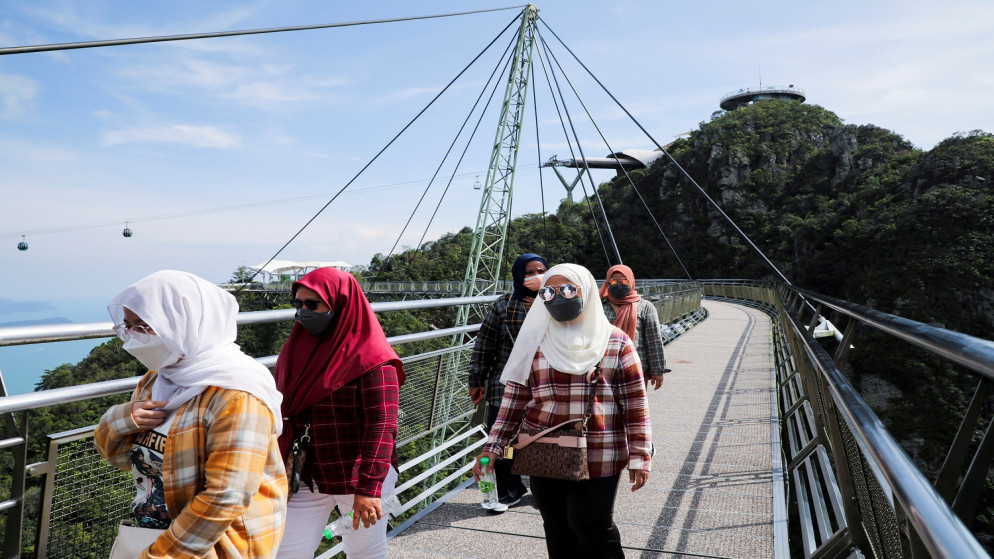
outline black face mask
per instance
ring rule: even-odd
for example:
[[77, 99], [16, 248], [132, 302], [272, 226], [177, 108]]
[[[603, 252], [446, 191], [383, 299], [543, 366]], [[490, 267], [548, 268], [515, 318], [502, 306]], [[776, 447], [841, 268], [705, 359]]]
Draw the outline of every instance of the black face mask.
[[608, 288], [609, 295], [615, 298], [621, 299], [625, 297], [630, 293], [631, 289], [630, 285], [621, 284], [609, 285]]
[[333, 319], [334, 315], [333, 311], [321, 312], [313, 311], [306, 308], [301, 308], [296, 311], [295, 320], [307, 329], [311, 334], [316, 336], [322, 334], [330, 325]]
[[574, 319], [578, 317], [583, 307], [583, 300], [579, 297], [567, 299], [558, 294], [550, 301], [544, 302], [546, 308], [553, 319], [560, 322], [566, 322]]

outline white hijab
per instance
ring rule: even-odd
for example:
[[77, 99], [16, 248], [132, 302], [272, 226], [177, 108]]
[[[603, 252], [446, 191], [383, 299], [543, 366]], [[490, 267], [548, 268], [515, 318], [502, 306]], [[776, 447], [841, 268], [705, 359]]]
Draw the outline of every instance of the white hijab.
[[583, 374], [588, 372], [603, 358], [614, 327], [605, 316], [594, 277], [586, 268], [573, 264], [560, 264], [548, 269], [544, 275], [542, 286], [553, 276], [562, 276], [581, 288], [583, 305], [580, 315], [572, 321], [560, 322], [551, 318], [543, 302], [537, 299], [526, 316], [500, 379], [505, 384], [510, 381], [523, 385], [527, 383], [536, 351], [539, 347], [549, 363], [555, 370], [569, 374]]
[[152, 400], [169, 401], [166, 410], [176, 409], [211, 386], [245, 391], [261, 399], [272, 412], [277, 435], [282, 431], [280, 408], [283, 396], [276, 388], [273, 376], [266, 367], [241, 351], [236, 342], [238, 303], [232, 295], [200, 277], [185, 272], [166, 270], [151, 274], [128, 287], [114, 297], [107, 308], [115, 325], [124, 320], [124, 308], [131, 310], [149, 325], [175, 355], [182, 356], [177, 363], [161, 368], [152, 387]]

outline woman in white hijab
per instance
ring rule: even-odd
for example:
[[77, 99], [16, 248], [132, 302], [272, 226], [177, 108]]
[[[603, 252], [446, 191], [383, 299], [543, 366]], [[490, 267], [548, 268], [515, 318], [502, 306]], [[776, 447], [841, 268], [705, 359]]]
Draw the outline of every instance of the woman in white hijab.
[[587, 426], [587, 452], [590, 480], [570, 481], [531, 475], [531, 489], [543, 519], [550, 559], [586, 557], [623, 558], [620, 534], [613, 520], [614, 503], [622, 471], [628, 469], [633, 492], [646, 484], [650, 468], [650, 423], [640, 361], [630, 338], [606, 319], [594, 278], [585, 267], [562, 263], [547, 270], [537, 298], [545, 303], [531, 306], [501, 377], [506, 386], [498, 418], [491, 431], [489, 439], [473, 468], [477, 480], [483, 474], [479, 458], [490, 458], [489, 470], [520, 428], [542, 430], [572, 419], [581, 420], [593, 390], [593, 411]]
[[184, 272], [160, 271], [140, 280], [117, 295], [108, 306], [118, 336], [125, 342], [123, 348], [149, 368], [128, 402], [109, 408], [95, 431], [95, 443], [100, 453], [115, 467], [133, 472], [138, 494], [132, 506], [133, 527], [122, 527], [116, 547], [141, 539], [147, 540], [130, 557], [169, 557], [274, 558], [284, 529], [287, 485], [276, 437], [283, 422], [277, 421], [282, 398], [268, 369], [241, 351], [235, 343], [238, 306], [233, 296], [199, 277]]

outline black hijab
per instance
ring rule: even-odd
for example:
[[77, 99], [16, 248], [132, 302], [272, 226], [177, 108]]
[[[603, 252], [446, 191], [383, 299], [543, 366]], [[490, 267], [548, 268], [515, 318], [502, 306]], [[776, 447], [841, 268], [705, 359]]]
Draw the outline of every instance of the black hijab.
[[512, 267], [512, 276], [514, 288], [512, 298], [519, 299], [523, 299], [527, 297], [533, 297], [537, 296], [537, 291], [527, 289], [523, 284], [525, 277], [525, 269], [529, 262], [537, 260], [542, 262], [547, 269], [548, 265], [544, 258], [536, 254], [530, 253], [526, 253], [519, 256], [514, 263]]

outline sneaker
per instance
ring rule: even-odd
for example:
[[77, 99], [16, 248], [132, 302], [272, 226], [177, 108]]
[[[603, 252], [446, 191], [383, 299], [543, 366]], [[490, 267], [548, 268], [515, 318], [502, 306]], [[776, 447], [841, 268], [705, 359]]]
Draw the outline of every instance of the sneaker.
[[504, 506], [508, 508], [517, 504], [522, 500], [523, 495], [518, 495], [516, 496], [510, 495], [499, 498], [499, 504]]
[[491, 508], [484, 507], [487, 511], [493, 514], [501, 514], [507, 511], [509, 507], [502, 502], [498, 502], [498, 503], [495, 507]]

